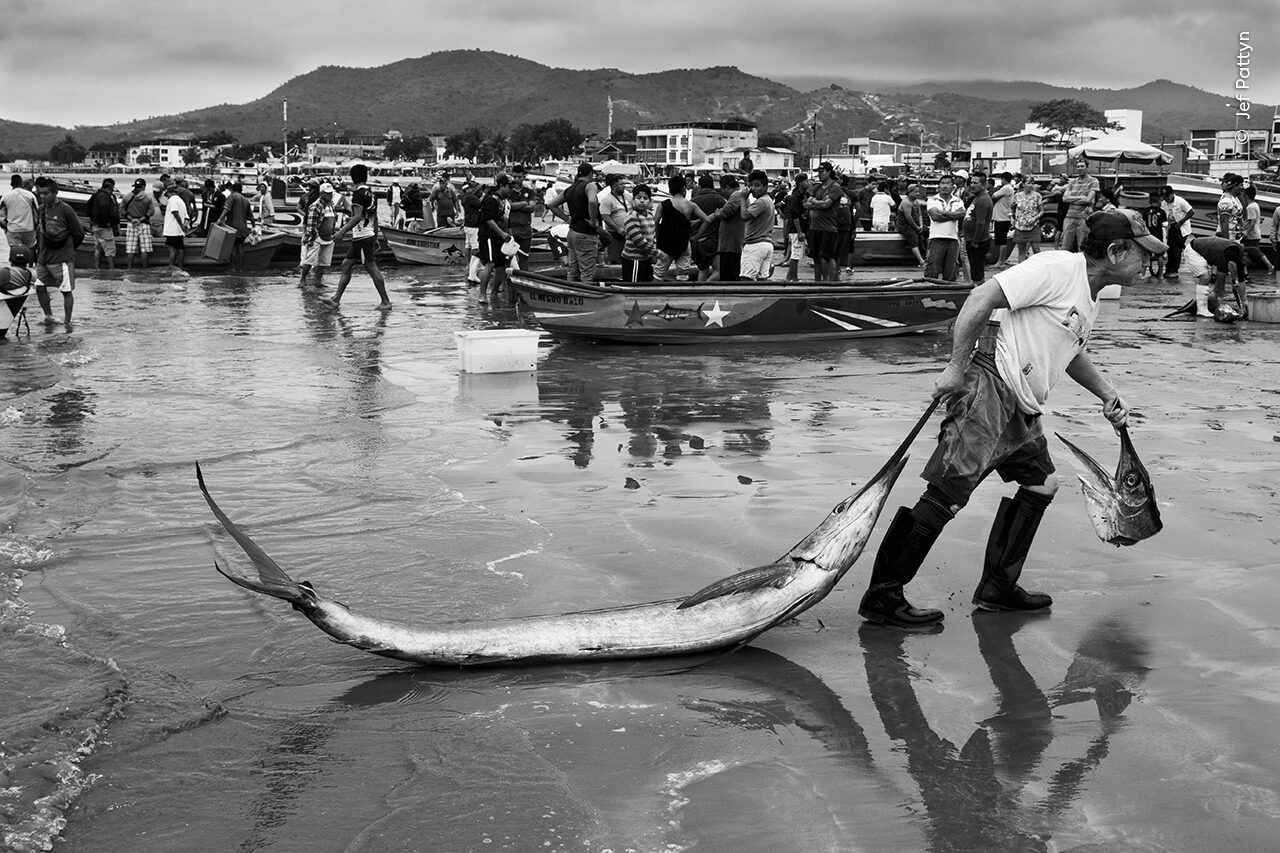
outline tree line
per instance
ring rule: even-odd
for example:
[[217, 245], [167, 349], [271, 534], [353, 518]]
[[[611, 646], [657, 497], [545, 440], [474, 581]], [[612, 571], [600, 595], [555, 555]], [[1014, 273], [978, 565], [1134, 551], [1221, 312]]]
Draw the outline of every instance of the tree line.
[[[566, 119], [558, 118], [538, 124], [526, 123], [518, 125], [508, 134], [481, 126], [468, 127], [445, 138], [444, 152], [446, 157], [504, 164], [508, 162], [535, 163], [550, 159], [563, 159], [581, 150], [587, 135]], [[1028, 121], [1037, 123], [1053, 134], [1062, 145], [1076, 129], [1116, 128], [1115, 123], [1108, 122], [1103, 112], [1082, 101], [1071, 99], [1057, 99], [1034, 104], [1028, 115]], [[204, 159], [199, 147], [193, 145], [181, 153], [184, 164], [193, 167], [203, 160], [213, 168], [222, 159], [251, 159], [275, 149], [275, 141], [261, 141], [241, 144], [229, 131], [220, 130], [208, 135], [201, 143], [206, 148], [229, 145], [222, 153]], [[97, 141], [86, 149], [69, 133], [51, 147], [47, 158], [54, 164], [67, 165], [82, 162], [89, 153], [106, 155], [123, 151], [137, 143]], [[422, 160], [434, 146], [430, 136], [417, 135], [388, 140], [382, 151], [388, 160]], [[758, 144], [765, 147], [792, 147], [795, 141], [783, 132], [760, 133]], [[286, 142], [292, 151], [301, 151], [309, 138], [302, 127], [287, 134]], [[36, 158], [30, 151], [0, 152], [0, 161]], [[609, 141], [635, 140], [636, 135], [634, 127], [614, 131]], [[139, 163], [150, 162], [145, 154], [138, 158]]]

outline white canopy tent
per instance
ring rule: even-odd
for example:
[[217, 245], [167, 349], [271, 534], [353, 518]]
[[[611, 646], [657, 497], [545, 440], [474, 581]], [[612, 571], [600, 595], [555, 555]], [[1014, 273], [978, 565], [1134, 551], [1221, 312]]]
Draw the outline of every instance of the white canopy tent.
[[641, 165], [632, 163], [630, 164], [611, 159], [602, 162], [594, 166], [595, 171], [605, 175], [612, 174], [617, 174], [629, 176], [638, 176], [641, 172]]
[[1150, 164], [1167, 164], [1173, 161], [1173, 155], [1138, 140], [1113, 136], [1104, 136], [1070, 148], [1067, 152], [1073, 157], [1082, 157], [1089, 160], [1113, 162], [1114, 164], [1125, 163]]

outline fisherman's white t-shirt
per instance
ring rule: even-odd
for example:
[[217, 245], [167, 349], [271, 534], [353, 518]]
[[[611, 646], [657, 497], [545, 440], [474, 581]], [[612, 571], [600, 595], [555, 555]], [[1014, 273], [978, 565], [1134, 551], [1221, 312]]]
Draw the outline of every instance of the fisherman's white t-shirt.
[[185, 201], [176, 194], [169, 197], [166, 206], [162, 236], [166, 237], [175, 236], [184, 236], [188, 225], [188, 213]]
[[1047, 251], [1038, 253], [995, 276], [1011, 308], [994, 310], [992, 319], [1000, 324], [996, 350], [996, 361], [1001, 376], [1016, 396], [1020, 409], [1029, 414], [1041, 414], [1051, 388], [1064, 375], [1067, 365], [1086, 348], [1100, 305], [1091, 295], [1084, 254], [1063, 251]]

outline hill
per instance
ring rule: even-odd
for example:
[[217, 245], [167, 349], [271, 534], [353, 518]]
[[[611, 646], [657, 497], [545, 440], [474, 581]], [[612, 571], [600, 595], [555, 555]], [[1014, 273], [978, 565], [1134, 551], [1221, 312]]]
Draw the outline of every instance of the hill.
[[[225, 130], [244, 143], [282, 139], [281, 99], [289, 99], [289, 130], [306, 129], [310, 135], [373, 135], [396, 129], [404, 134], [452, 133], [474, 125], [507, 132], [519, 124], [565, 118], [585, 132], [606, 133], [609, 99], [613, 100], [613, 129], [658, 122], [745, 117], [758, 123], [762, 130], [791, 133], [798, 149], [838, 149], [849, 136], [864, 136], [952, 146], [961, 138], [1020, 130], [1033, 103], [1057, 97], [1078, 98], [1100, 108], [1127, 107], [1144, 110], [1144, 139], [1185, 138], [1190, 127], [1232, 126], [1233, 118], [1224, 97], [1162, 79], [1131, 89], [1072, 89], [1028, 81], [956, 81], [881, 88], [885, 95], [833, 83], [805, 91], [731, 67], [674, 70], [636, 75], [614, 69], [576, 70], [552, 67], [492, 51], [455, 49], [372, 68], [325, 66], [287, 81], [259, 99], [243, 104], [222, 104], [179, 114], [102, 127], [78, 127], [71, 131], [81, 144], [147, 139], [182, 133], [201, 137]], [[0, 120], [0, 151], [46, 152], [68, 129]], [[1271, 107], [1256, 105], [1259, 114], [1270, 115]]]

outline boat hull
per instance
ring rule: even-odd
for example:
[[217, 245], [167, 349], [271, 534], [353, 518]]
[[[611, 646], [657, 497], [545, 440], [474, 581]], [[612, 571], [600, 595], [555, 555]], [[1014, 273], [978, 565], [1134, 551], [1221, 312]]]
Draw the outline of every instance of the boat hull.
[[532, 317], [547, 331], [556, 336], [616, 342], [666, 344], [782, 342], [878, 337], [944, 329], [952, 323], [972, 288], [967, 285], [906, 279], [864, 284], [794, 285], [766, 282], [709, 283], [701, 285], [600, 283], [586, 284], [519, 270], [512, 275], [521, 313]]
[[452, 265], [462, 263], [466, 257], [464, 249], [465, 239], [462, 228], [437, 228], [421, 232], [384, 226], [380, 229], [392, 254], [398, 263], [413, 265]]
[[[273, 233], [264, 236], [255, 244], [244, 244], [243, 271], [262, 271], [269, 267], [284, 240], [283, 234]], [[195, 273], [217, 273], [230, 271], [230, 261], [218, 261], [203, 257], [206, 239], [189, 237], [184, 240], [186, 258], [183, 269]], [[90, 236], [76, 249], [75, 257], [76, 268], [91, 270], [94, 266], [94, 241]], [[153, 237], [153, 247], [147, 258], [148, 267], [162, 267], [168, 265], [168, 250], [162, 237]], [[128, 262], [128, 256], [125, 250], [125, 237], [116, 237], [116, 263], [119, 268]]]
[[[381, 230], [391, 252], [398, 263], [413, 265], [453, 265], [463, 263], [466, 259], [464, 230], [456, 227], [447, 227], [431, 229], [421, 232], [384, 226]], [[559, 263], [566, 250], [554, 235], [547, 232], [538, 232], [533, 235], [531, 250], [528, 258], [521, 256], [520, 265], [530, 268], [539, 268]]]
[[869, 232], [860, 230], [853, 233], [853, 239], [850, 245], [850, 261], [852, 266], [879, 265], [915, 266], [917, 262], [911, 250], [907, 245], [902, 235], [896, 232]]

